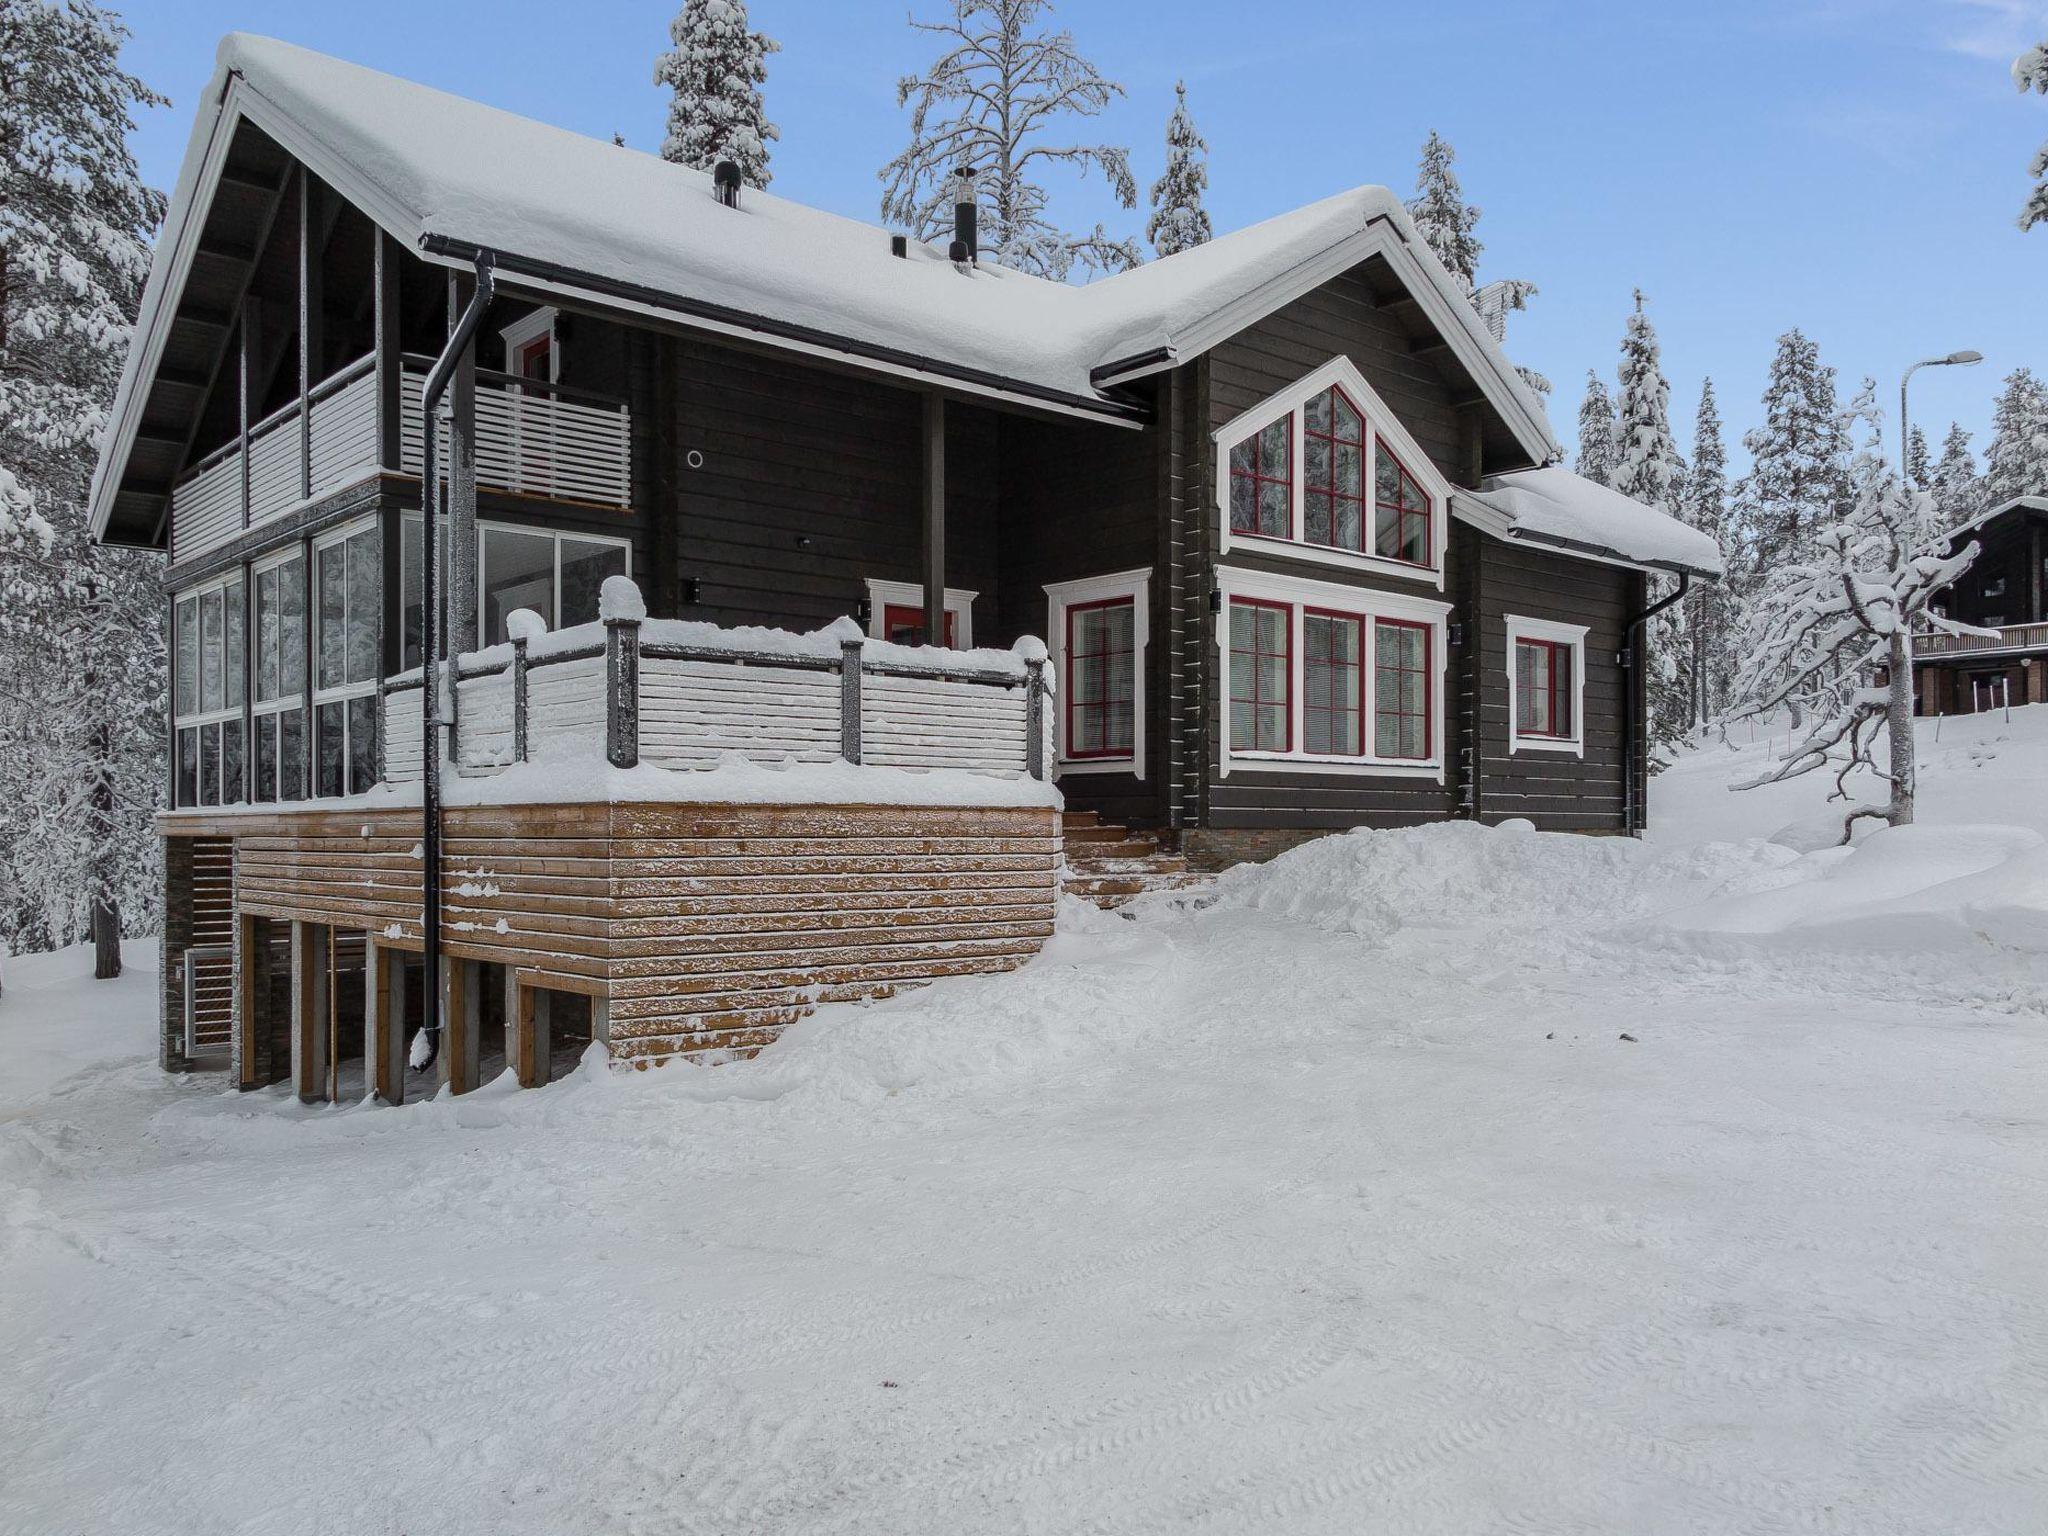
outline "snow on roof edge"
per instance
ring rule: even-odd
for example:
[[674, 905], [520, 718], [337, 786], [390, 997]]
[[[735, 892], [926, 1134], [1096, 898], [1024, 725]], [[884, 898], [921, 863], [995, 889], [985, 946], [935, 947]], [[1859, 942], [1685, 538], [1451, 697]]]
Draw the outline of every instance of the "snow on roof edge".
[[1664, 513], [1554, 464], [1490, 477], [1477, 489], [1454, 492], [1453, 510], [1482, 531], [1591, 558], [1609, 558], [1626, 565], [1719, 579], [1726, 573], [1718, 547], [1705, 534]]

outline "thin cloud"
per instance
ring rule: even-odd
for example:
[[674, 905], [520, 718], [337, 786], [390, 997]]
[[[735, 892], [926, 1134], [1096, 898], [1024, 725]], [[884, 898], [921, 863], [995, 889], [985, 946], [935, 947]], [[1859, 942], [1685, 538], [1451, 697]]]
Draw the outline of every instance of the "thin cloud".
[[2048, 36], [2048, 5], [2038, 0], [1946, 0], [1953, 26], [1943, 41], [1950, 50], [1972, 57], [2008, 63], [2019, 53]]

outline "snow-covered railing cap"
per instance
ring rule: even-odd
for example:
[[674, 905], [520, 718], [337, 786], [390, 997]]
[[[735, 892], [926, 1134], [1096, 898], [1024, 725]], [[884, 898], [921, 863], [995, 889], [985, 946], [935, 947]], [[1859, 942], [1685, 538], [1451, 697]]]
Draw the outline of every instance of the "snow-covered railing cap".
[[613, 575], [605, 579], [600, 592], [599, 619], [603, 624], [642, 623], [647, 619], [647, 606], [639, 587], [626, 575]]
[[546, 636], [548, 632], [546, 621], [533, 609], [521, 608], [513, 610], [506, 618], [506, 627], [510, 640], [530, 645]]

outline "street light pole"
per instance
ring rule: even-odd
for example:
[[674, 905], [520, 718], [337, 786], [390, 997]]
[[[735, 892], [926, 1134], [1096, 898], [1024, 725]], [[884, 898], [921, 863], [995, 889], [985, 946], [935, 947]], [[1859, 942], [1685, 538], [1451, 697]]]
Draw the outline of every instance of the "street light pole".
[[1919, 368], [1934, 366], [1973, 365], [1983, 361], [1982, 353], [1965, 348], [1942, 357], [1924, 359], [1911, 365], [1902, 375], [1900, 385], [1900, 449], [1902, 481], [1912, 489], [1910, 455], [1910, 424], [1908, 410], [1908, 381]]

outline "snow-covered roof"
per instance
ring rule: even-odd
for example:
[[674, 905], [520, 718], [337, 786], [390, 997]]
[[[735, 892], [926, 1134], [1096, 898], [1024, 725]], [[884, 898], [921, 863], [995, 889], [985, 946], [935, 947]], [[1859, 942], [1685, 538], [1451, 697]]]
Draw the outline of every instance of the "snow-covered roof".
[[452, 265], [485, 248], [496, 254], [502, 281], [648, 313], [999, 396], [1111, 418], [1135, 414], [1114, 384], [1196, 356], [1245, 325], [1374, 254], [1384, 255], [1534, 463], [1558, 456], [1544, 414], [1462, 294], [1416, 234], [1399, 199], [1383, 187], [1363, 186], [1087, 286], [1064, 285], [987, 264], [964, 274], [939, 251], [912, 240], [906, 259], [893, 256], [887, 230], [748, 188], [737, 210], [720, 205], [707, 174], [273, 39], [237, 33], [224, 39], [169, 213], [107, 456], [121, 457], [135, 393], [148, 381], [150, 331], [177, 302], [180, 264], [204, 218], [227, 131], [247, 117], [408, 247]]
[[2048, 496], [2038, 495], [2023, 495], [2012, 498], [1989, 509], [1955, 528], [1949, 536], [1952, 542], [1983, 527], [1991, 522], [2019, 509], [2048, 512]]
[[1452, 509], [1466, 521], [1496, 536], [1556, 547], [1565, 552], [1608, 559], [1632, 566], [1686, 572], [1717, 579], [1724, 573], [1720, 550], [1707, 535], [1666, 514], [1556, 465], [1489, 477], [1478, 491], [1455, 491]]

